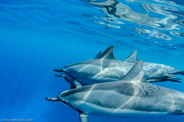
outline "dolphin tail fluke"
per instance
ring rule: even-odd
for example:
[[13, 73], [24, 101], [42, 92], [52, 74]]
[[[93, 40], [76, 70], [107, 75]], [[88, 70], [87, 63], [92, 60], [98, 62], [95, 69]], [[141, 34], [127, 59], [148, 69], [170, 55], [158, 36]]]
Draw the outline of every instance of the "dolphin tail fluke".
[[184, 75], [184, 71], [181, 71], [180, 74], [183, 75]]
[[153, 81], [150, 77], [150, 79], [146, 79], [146, 81], [150, 83], [157, 82], [162, 82], [169, 81], [173, 82], [182, 83], [180, 80], [170, 79], [168, 79], [164, 78], [166, 79], [162, 79], [152, 78], [154, 79]]
[[178, 82], [181, 83], [180, 79], [181, 80], [182, 79], [178, 78], [172, 74], [170, 74], [164, 77], [165, 82], [166, 80], [174, 82]]
[[170, 79], [169, 80], [169, 81], [174, 82], [182, 83], [180, 80]]
[[170, 74], [161, 78], [152, 77], [147, 79], [146, 80], [146, 81], [151, 82], [163, 82], [168, 81], [181, 83], [180, 79], [181, 81], [181, 79], [174, 76], [175, 75]]
[[88, 115], [82, 112], [79, 112], [80, 122], [89, 122], [89, 120]]
[[184, 75], [184, 71], [179, 71], [181, 72], [174, 73], [177, 74]]

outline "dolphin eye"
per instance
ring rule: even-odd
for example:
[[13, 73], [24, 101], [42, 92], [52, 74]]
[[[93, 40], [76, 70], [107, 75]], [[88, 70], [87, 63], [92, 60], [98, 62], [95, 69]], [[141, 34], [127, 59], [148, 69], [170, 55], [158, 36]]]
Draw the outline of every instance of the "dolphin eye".
[[100, 100], [98, 102], [97, 100], [97, 105], [102, 106], [102, 104]]

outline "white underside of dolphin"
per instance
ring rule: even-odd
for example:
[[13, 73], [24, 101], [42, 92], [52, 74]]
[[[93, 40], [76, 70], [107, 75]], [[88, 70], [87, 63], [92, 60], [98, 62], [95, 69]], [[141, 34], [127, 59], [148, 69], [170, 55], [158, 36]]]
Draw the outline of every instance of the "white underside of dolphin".
[[[149, 112], [137, 110], [125, 109], [121, 109], [115, 110], [112, 108], [106, 108], [99, 106], [98, 106], [94, 104], [82, 101], [76, 101], [75, 104], [77, 105], [81, 105], [80, 108], [80, 109], [84, 109], [84, 111], [87, 107], [88, 111], [88, 112], [85, 113], [87, 114], [102, 115], [114, 116], [123, 117], [134, 117], [132, 116], [136, 117], [153, 115], [168, 115], [168, 113], [166, 112]], [[75, 106], [78, 107], [80, 106]]]

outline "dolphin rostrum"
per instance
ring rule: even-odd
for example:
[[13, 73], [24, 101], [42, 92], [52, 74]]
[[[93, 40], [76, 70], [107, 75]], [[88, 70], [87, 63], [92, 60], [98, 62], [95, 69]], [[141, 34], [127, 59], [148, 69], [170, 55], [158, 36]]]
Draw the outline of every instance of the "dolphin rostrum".
[[[53, 70], [59, 72], [63, 72], [68, 75], [57, 75], [55, 76], [63, 77], [70, 83], [72, 88], [77, 87], [82, 85], [86, 85], [104, 82], [116, 81], [120, 79], [126, 75], [127, 73], [133, 66], [137, 61], [137, 51], [134, 51], [125, 61], [121, 61], [115, 58], [113, 54], [113, 46], [108, 47], [102, 54], [101, 50], [94, 59], [74, 64], [66, 66], [65, 66], [61, 69], [55, 69]], [[144, 62], [143, 66], [143, 70], [145, 75], [145, 81], [150, 82], [166, 81], [169, 80], [175, 82], [179, 82], [180, 79], [175, 77], [174, 75], [177, 74], [183, 74], [183, 72], [174, 68], [174, 67], [169, 66], [161, 64], [151, 63]]]
[[164, 114], [180, 115], [184, 114], [184, 93], [178, 91], [155, 85], [148, 83], [142, 82], [140, 81], [144, 80], [143, 63], [142, 61], [138, 61], [131, 69], [121, 80], [114, 82], [107, 82], [84, 86], [66, 91], [62, 93], [56, 98], [46, 98], [46, 100], [55, 101], [61, 102], [79, 112], [81, 120], [81, 122], [88, 122], [88, 114], [99, 115], [123, 116], [127, 116], [154, 115], [166, 115]]

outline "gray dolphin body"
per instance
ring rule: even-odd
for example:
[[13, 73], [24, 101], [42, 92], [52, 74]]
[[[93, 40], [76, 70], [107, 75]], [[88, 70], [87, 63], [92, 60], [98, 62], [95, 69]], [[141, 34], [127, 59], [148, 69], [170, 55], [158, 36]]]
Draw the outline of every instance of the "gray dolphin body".
[[[76, 83], [82, 85], [87, 84], [91, 84], [105, 82], [116, 81], [120, 79], [126, 75], [127, 73], [133, 66], [137, 61], [137, 52], [135, 51], [124, 61], [119, 60], [114, 58], [113, 53], [113, 46], [108, 47], [101, 55], [101, 52], [97, 54], [98, 55], [94, 59], [71, 65], [67, 66], [65, 66], [60, 70], [54, 70], [58, 72], [63, 72], [67, 74], [69, 77], [62, 75], [68, 81], [75, 87]], [[174, 74], [183, 74], [183, 72], [174, 68], [174, 67], [169, 66], [161, 64], [151, 63], [144, 62], [143, 66], [143, 70], [145, 75], [146, 82], [157, 82], [171, 80], [169, 81], [179, 82], [180, 79], [175, 77]]]
[[142, 61], [136, 63], [133, 68], [129, 71], [125, 77], [119, 81], [113, 82], [107, 82], [84, 86], [66, 91], [62, 93], [56, 98], [45, 98], [48, 100], [53, 101], [57, 101], [65, 104], [76, 110], [80, 113], [81, 122], [88, 122], [88, 114], [102, 115], [123, 116], [129, 116], [136, 115], [134, 116], [145, 115], [157, 115], [172, 114], [177, 115], [184, 114], [184, 93], [170, 89], [158, 86], [148, 83], [142, 82], [144, 74], [142, 70], [143, 62]]

